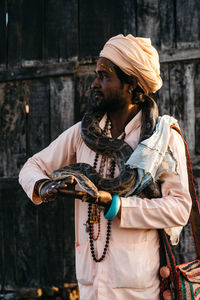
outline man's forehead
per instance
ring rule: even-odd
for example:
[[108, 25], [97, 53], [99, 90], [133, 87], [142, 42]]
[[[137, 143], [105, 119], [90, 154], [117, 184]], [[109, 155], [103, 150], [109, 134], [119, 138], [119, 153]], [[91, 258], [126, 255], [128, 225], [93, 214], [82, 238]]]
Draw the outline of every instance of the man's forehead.
[[109, 60], [105, 58], [99, 58], [98, 62], [97, 60], [96, 71], [105, 71], [111, 73], [115, 72], [114, 71], [114, 64]]

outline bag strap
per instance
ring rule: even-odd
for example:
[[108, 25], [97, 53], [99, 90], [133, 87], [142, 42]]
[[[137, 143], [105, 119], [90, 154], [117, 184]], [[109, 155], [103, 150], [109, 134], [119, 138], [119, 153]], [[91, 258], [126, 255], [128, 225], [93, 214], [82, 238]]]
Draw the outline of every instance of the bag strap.
[[[191, 196], [192, 202], [192, 207], [190, 215], [190, 223], [192, 231], [195, 246], [197, 257], [198, 258], [200, 258], [200, 211], [194, 184], [193, 179], [193, 174], [192, 170], [190, 157], [187, 144], [183, 137], [183, 136], [180, 130], [177, 126], [173, 125], [169, 126], [178, 132], [182, 138], [183, 142], [184, 142], [187, 162], [188, 177], [189, 187], [189, 191]], [[174, 281], [175, 280], [176, 268], [176, 264], [169, 240], [166, 233], [162, 228], [158, 230], [160, 238], [161, 260], [161, 266], [167, 265], [170, 267], [171, 271], [172, 280]]]
[[161, 278], [160, 283], [160, 300], [164, 300], [164, 291], [170, 289], [170, 290], [172, 294], [172, 299], [183, 299], [182, 295], [182, 291], [181, 282], [179, 276], [179, 272], [176, 267], [176, 264], [174, 254], [173, 254], [171, 246], [166, 233], [163, 229], [159, 229], [158, 232], [159, 232], [160, 240], [160, 264], [162, 268], [162, 266], [166, 266], [170, 269], [170, 274], [168, 278], [166, 279]]
[[184, 142], [186, 155], [187, 163], [188, 176], [189, 190], [191, 196], [192, 202], [192, 207], [190, 215], [190, 223], [192, 231], [195, 246], [197, 258], [200, 258], [200, 211], [196, 192], [193, 179], [193, 175], [190, 157], [188, 147], [186, 142], [184, 139], [180, 129], [176, 126], [175, 125], [171, 125], [170, 127], [178, 132], [182, 138], [183, 142]]
[[[187, 163], [189, 190], [191, 196], [192, 202], [192, 207], [190, 215], [190, 223], [192, 231], [197, 257], [200, 258], [200, 211], [194, 184], [193, 179], [193, 174], [192, 170], [190, 157], [187, 144], [183, 137], [182, 133], [178, 127], [174, 125], [169, 126], [178, 132], [182, 138], [185, 146], [185, 150]], [[173, 298], [178, 299], [182, 299], [182, 292], [181, 283], [179, 279], [178, 272], [176, 266], [175, 258], [168, 238], [166, 233], [163, 229], [159, 229], [160, 243], [160, 266], [168, 266], [170, 270], [170, 276], [171, 290], [174, 294]], [[165, 287], [164, 285], [164, 281], [161, 280], [161, 299], [163, 300], [163, 292]], [[176, 289], [176, 294], [175, 292]]]
[[[192, 170], [190, 157], [188, 147], [186, 142], [184, 139], [180, 129], [175, 125], [171, 125], [170, 127], [178, 132], [182, 138], [183, 142], [184, 142], [187, 162], [188, 177], [189, 187], [189, 191], [191, 196], [192, 202], [192, 207], [190, 215], [190, 223], [192, 231], [195, 246], [197, 257], [198, 258], [200, 258], [200, 211], [195, 188], [193, 180], [193, 174]], [[161, 266], [169, 264], [170, 265], [172, 270], [175, 271], [175, 267], [176, 265], [175, 260], [168, 237], [163, 229], [159, 229], [158, 231], [160, 236], [161, 244]], [[166, 258], [165, 256], [164, 254], [166, 254]]]

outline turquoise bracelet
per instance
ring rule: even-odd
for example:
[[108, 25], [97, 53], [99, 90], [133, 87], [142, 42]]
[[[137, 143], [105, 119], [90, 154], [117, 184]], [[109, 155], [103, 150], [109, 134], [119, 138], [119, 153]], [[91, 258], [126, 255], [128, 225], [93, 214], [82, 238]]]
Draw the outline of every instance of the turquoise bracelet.
[[109, 220], [111, 220], [115, 217], [116, 217], [117, 214], [120, 208], [120, 197], [117, 195], [113, 195], [112, 197], [112, 201], [110, 206], [109, 208], [105, 208], [104, 211], [104, 217]]

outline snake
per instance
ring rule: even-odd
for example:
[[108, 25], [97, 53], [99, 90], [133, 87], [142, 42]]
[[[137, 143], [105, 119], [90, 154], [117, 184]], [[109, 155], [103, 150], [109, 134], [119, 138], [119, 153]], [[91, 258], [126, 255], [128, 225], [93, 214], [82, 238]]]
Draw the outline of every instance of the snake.
[[[133, 152], [133, 150], [130, 145], [123, 140], [106, 136], [101, 128], [100, 129], [99, 123], [103, 116], [102, 113], [90, 108], [86, 112], [83, 117], [81, 123], [81, 135], [83, 140], [88, 147], [95, 152], [115, 161], [119, 169], [119, 176], [112, 178], [104, 178], [100, 175], [97, 172], [90, 164], [84, 163], [75, 163], [53, 171], [52, 176], [53, 180], [61, 180], [71, 176], [73, 176], [82, 189], [94, 198], [98, 197], [98, 191], [101, 190], [107, 191], [113, 195], [116, 194], [120, 196], [126, 196], [135, 184], [137, 179], [137, 169], [134, 169], [127, 165], [125, 163]], [[142, 124], [140, 138], [139, 142], [150, 137], [155, 129], [158, 116], [158, 108], [154, 99], [148, 96], [142, 106]], [[157, 182], [152, 181], [143, 191], [146, 196], [153, 198], [161, 197], [160, 187]]]

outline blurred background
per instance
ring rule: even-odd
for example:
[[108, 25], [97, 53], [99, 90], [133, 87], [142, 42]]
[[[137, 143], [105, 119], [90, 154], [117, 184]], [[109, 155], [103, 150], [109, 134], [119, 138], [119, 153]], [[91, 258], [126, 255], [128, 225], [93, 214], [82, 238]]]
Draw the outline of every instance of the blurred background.
[[[200, 48], [200, 0], [194, 0], [27, 0], [0, 0], [0, 7], [0, 299], [78, 299], [77, 292], [74, 262], [74, 200], [66, 200], [61, 198], [56, 202], [38, 206], [33, 205], [18, 184], [18, 174], [26, 159], [46, 146], [62, 132], [81, 118], [89, 102], [90, 94], [90, 85], [94, 77], [95, 62], [105, 42], [112, 36], [120, 33], [143, 37], [150, 37], [160, 55], [161, 71], [164, 86], [154, 96], [158, 103], [161, 115], [170, 114], [177, 118], [189, 147], [198, 199], [200, 191]], [[181, 234], [181, 242], [174, 248], [177, 264], [196, 257], [190, 229], [188, 225]]]

